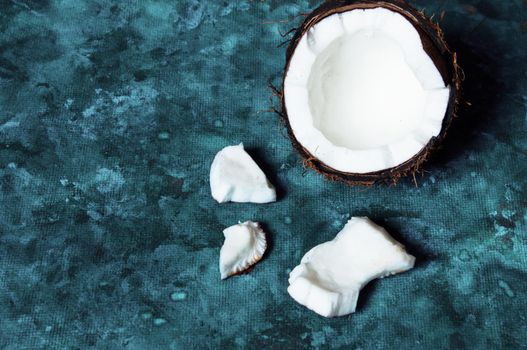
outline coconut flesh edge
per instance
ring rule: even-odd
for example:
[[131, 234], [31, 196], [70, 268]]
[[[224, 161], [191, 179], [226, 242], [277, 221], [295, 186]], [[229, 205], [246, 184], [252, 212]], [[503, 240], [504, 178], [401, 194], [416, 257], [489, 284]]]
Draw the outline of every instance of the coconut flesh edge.
[[384, 8], [358, 9], [328, 16], [313, 26], [300, 40], [291, 58], [284, 82], [284, 95], [289, 123], [296, 139], [310, 154], [337, 171], [362, 174], [388, 169], [404, 163], [421, 151], [431, 139], [440, 133], [449, 100], [450, 87], [446, 85], [437, 67], [423, 48], [419, 34], [413, 25], [402, 15]]

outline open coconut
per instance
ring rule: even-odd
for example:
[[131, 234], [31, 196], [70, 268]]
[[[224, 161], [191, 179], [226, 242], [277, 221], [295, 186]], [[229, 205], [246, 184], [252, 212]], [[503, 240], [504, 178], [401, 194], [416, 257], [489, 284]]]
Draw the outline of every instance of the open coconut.
[[447, 46], [440, 28], [428, 18], [404, 2], [398, 0], [376, 1], [330, 1], [325, 3], [306, 18], [294, 36], [287, 50], [282, 91], [282, 110], [292, 142], [304, 159], [306, 164], [330, 178], [354, 184], [373, 184], [380, 181], [395, 181], [402, 176], [415, 173], [433, 149], [440, 144], [456, 111], [460, 94], [460, 73], [455, 54]]

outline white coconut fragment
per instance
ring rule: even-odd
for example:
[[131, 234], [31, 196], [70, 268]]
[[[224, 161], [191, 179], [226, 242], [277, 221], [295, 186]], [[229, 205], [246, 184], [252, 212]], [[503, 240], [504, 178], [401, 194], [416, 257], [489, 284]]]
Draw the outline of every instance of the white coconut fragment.
[[225, 241], [220, 251], [219, 267], [221, 279], [225, 279], [231, 276], [244, 272], [259, 261], [260, 261], [266, 251], [267, 245], [265, 233], [257, 222], [248, 221], [226, 228], [223, 232], [225, 237]]
[[238, 145], [225, 147], [215, 157], [211, 166], [210, 175], [210, 182], [212, 197], [220, 203], [230, 202], [249, 203], [267, 203], [276, 201], [276, 191], [263, 172], [245, 150], [242, 143]]
[[418, 31], [404, 16], [388, 9], [379, 7], [372, 9], [357, 9], [328, 16], [317, 23], [300, 39], [290, 60], [284, 81], [284, 97], [289, 123], [296, 140], [312, 155], [328, 166], [340, 172], [361, 174], [384, 170], [400, 165], [420, 152], [432, 138], [439, 135], [449, 102], [450, 87], [446, 85], [438, 69], [423, 47]]
[[290, 272], [288, 292], [294, 300], [315, 312], [325, 317], [343, 316], [355, 312], [360, 290], [371, 280], [384, 277], [409, 270], [414, 267], [415, 257], [406, 253], [404, 246], [393, 239], [386, 230], [364, 217], [353, 217], [332, 241], [323, 243], [313, 248], [304, 255], [300, 264]]

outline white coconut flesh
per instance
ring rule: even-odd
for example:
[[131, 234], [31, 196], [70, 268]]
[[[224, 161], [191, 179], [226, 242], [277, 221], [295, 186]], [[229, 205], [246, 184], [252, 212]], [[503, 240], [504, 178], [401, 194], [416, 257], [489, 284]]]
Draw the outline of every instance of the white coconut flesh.
[[305, 254], [300, 263], [290, 272], [288, 292], [294, 300], [321, 315], [327, 317], [342, 316], [355, 312], [360, 290], [371, 280], [384, 277], [409, 270], [414, 266], [415, 258], [407, 253], [402, 245], [396, 241], [381, 227], [373, 223], [367, 218], [356, 218], [351, 219], [332, 241], [323, 243], [313, 248]]
[[243, 143], [238, 145], [226, 147], [217, 153], [211, 166], [210, 173], [210, 184], [212, 197], [219, 203], [231, 202], [248, 203], [267, 203], [276, 201], [276, 190], [256, 163], [244, 149]]
[[352, 173], [369, 173], [395, 167], [407, 161], [420, 152], [429, 141], [440, 133], [448, 104], [450, 88], [445, 83], [437, 67], [424, 49], [419, 34], [415, 28], [404, 16], [384, 8], [358, 9], [328, 16], [313, 26], [300, 40], [291, 58], [284, 82], [285, 104], [290, 125], [296, 139], [310, 154], [337, 171]]
[[225, 241], [220, 251], [219, 267], [221, 279], [225, 279], [231, 276], [245, 271], [258, 262], [263, 256], [267, 247], [266, 239], [266, 235], [257, 222], [248, 221], [226, 228], [223, 232], [225, 237]]

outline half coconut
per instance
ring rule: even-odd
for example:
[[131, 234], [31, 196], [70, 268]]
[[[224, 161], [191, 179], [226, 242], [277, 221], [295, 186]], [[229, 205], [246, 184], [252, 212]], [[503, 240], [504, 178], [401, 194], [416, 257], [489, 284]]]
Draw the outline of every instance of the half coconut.
[[282, 110], [292, 142], [304, 159], [306, 164], [330, 178], [354, 184], [370, 185], [380, 181], [395, 181], [402, 176], [415, 173], [427, 158], [430, 152], [440, 144], [456, 111], [460, 94], [460, 73], [455, 54], [447, 46], [440, 28], [424, 15], [402, 1], [328, 1], [308, 16], [294, 36], [287, 50], [282, 93]]

